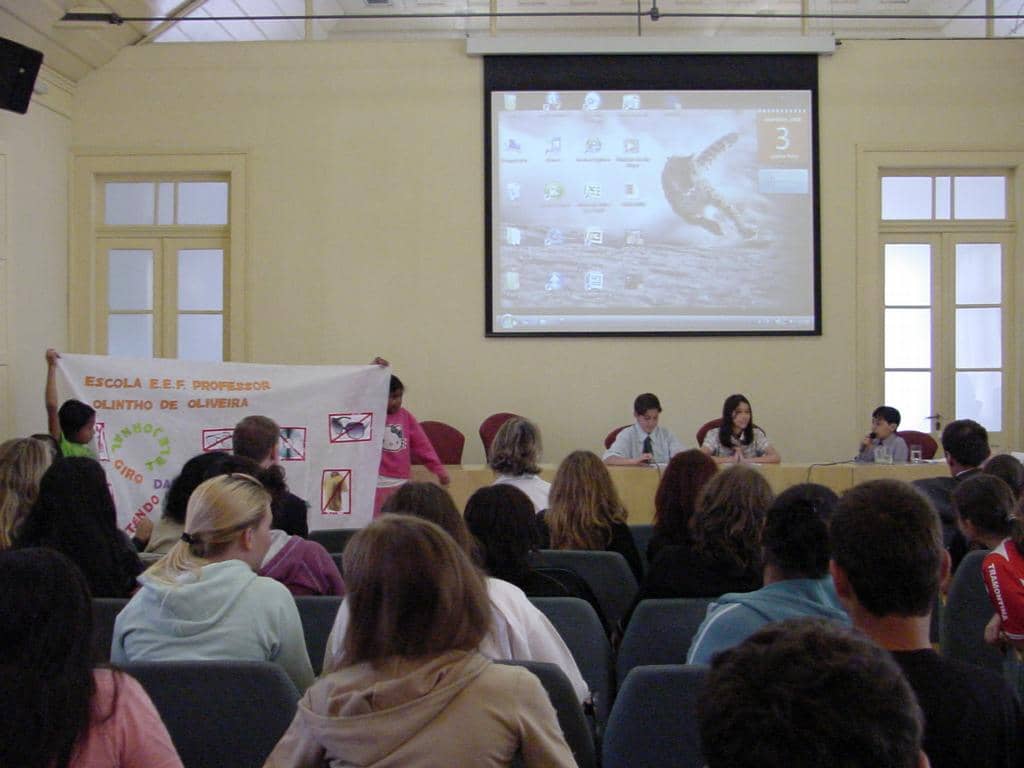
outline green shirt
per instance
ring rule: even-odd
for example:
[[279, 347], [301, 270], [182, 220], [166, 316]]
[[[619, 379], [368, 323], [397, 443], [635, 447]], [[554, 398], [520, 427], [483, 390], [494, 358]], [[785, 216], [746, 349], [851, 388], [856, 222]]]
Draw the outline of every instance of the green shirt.
[[98, 458], [89, 444], [74, 443], [67, 440], [62, 432], [59, 444], [62, 456], [67, 457], [79, 457]]

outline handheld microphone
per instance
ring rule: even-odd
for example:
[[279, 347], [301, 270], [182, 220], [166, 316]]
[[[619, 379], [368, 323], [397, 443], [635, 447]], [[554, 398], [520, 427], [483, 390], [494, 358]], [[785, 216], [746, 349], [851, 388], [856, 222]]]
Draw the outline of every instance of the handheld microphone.
[[868, 437], [873, 440], [877, 438], [877, 433], [873, 431], [869, 433]]

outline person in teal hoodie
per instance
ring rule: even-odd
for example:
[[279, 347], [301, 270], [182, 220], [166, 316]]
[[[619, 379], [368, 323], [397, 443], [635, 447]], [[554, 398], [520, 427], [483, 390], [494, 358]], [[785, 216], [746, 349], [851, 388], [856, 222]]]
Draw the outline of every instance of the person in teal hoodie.
[[825, 486], [808, 483], [791, 487], [779, 496], [767, 512], [762, 535], [764, 587], [753, 592], [725, 594], [710, 604], [707, 613], [690, 646], [687, 662], [691, 664], [709, 664], [716, 653], [739, 644], [766, 624], [792, 618], [811, 616], [830, 619], [847, 626], [850, 620], [839, 602], [829, 571], [828, 520], [838, 501], [836, 494]]

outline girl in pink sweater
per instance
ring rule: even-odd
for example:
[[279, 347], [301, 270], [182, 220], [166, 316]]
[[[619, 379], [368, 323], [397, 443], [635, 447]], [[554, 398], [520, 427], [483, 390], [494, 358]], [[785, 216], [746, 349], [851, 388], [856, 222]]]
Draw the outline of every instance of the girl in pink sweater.
[[404, 391], [404, 385], [397, 376], [391, 375], [380, 466], [374, 508], [374, 518], [378, 517], [384, 501], [411, 477], [411, 465], [414, 459], [423, 464], [436, 475], [441, 485], [449, 485], [449, 476], [444, 466], [440, 461], [429, 439], [414, 416], [402, 406]]

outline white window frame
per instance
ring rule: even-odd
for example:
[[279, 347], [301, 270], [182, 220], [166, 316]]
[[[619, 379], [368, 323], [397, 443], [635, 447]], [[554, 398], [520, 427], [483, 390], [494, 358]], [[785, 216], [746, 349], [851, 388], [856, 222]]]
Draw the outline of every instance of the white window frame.
[[[166, 176], [214, 176], [227, 181], [230, 188], [228, 218], [228, 258], [224, 278], [227, 284], [227, 305], [224, 314], [224, 361], [247, 361], [251, 355], [246, 333], [248, 309], [245, 302], [245, 275], [247, 232], [246, 202], [248, 190], [246, 174], [247, 156], [243, 153], [201, 154], [137, 154], [91, 152], [86, 150], [73, 150], [70, 210], [70, 236], [68, 308], [69, 326], [69, 349], [79, 353], [98, 354], [104, 348], [97, 319], [106, 317], [106, 295], [98, 289], [107, 281], [98, 272], [97, 244], [106, 229], [96, 218], [103, 209], [103, 183], [113, 177], [137, 176], [141, 179]], [[140, 233], [154, 231], [153, 227], [139, 227]], [[121, 234], [130, 231], [129, 227], [117, 227]], [[195, 235], [202, 237], [201, 227]]]
[[[886, 234], [920, 232], [922, 240], [932, 236], [937, 227], [963, 234], [996, 232], [1009, 239], [1005, 259], [1014, 277], [1004, 283], [1004, 329], [1016, 329], [1015, 339], [1003, 361], [1005, 370], [1002, 438], [993, 450], [1020, 450], [1022, 437], [1020, 424], [1024, 386], [1024, 352], [1020, 330], [1024, 312], [1018, 305], [1017, 297], [1024, 297], [1024, 237], [1019, 229], [1024, 225], [1024, 151], [984, 150], [913, 151], [885, 148], [859, 147], [857, 153], [856, 333], [857, 345], [857, 423], [850, 427], [856, 431], [864, 416], [883, 403], [884, 387], [884, 290], [883, 241]], [[1006, 222], [941, 220], [889, 222], [881, 219], [880, 178], [895, 173], [919, 171], [921, 175], [974, 175], [987, 169], [1007, 176], [1007, 218]], [[955, 417], [952, 413], [944, 414], [944, 424]], [[944, 364], [933, 356], [933, 366]]]

